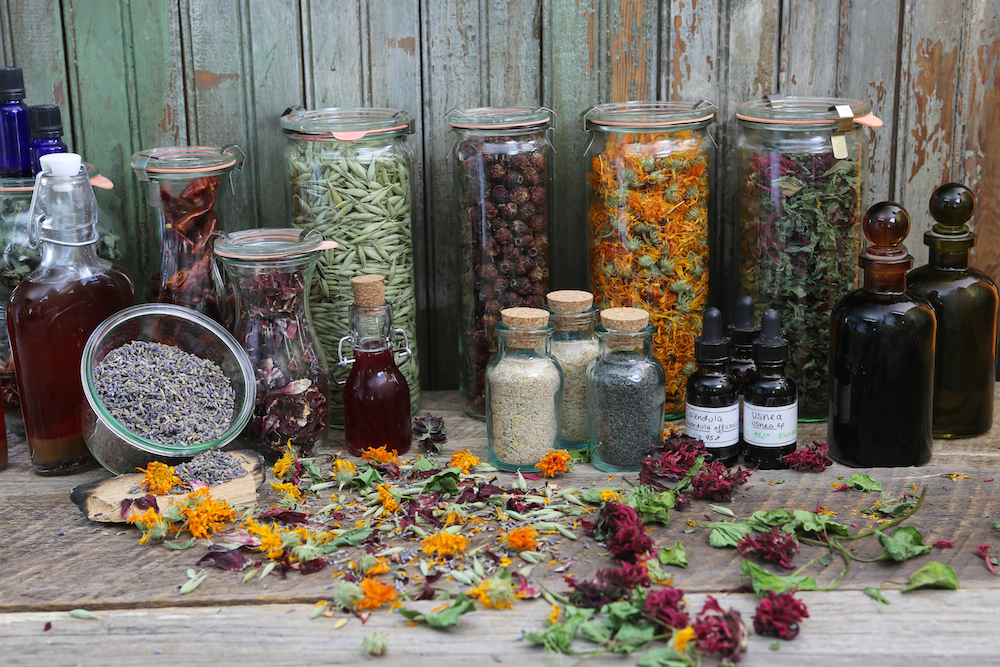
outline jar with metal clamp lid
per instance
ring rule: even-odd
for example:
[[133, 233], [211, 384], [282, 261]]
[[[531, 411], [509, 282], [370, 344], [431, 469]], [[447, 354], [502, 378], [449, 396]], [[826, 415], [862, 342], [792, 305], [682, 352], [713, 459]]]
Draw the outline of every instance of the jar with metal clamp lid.
[[[418, 410], [420, 393], [417, 345], [415, 281], [413, 243], [413, 155], [405, 140], [414, 130], [414, 119], [405, 110], [378, 108], [336, 108], [309, 110], [290, 108], [280, 120], [286, 140], [285, 157], [289, 181], [291, 226], [302, 229], [314, 229], [340, 245], [340, 250], [323, 253], [309, 299], [317, 333], [329, 358], [334, 358], [341, 340], [349, 336], [348, 306], [353, 302], [350, 278], [357, 275], [382, 275], [386, 280], [386, 299], [392, 306], [395, 325], [407, 332], [413, 358], [400, 368], [408, 384], [413, 411]], [[333, 370], [338, 382], [331, 392], [331, 425], [345, 426], [341, 385], [348, 371], [344, 368]]]
[[709, 231], [713, 224], [712, 185], [715, 144], [707, 129], [715, 120], [717, 109], [709, 103], [635, 101], [597, 105], [584, 112], [584, 124], [591, 137], [586, 153], [588, 163], [590, 286], [598, 308], [635, 307], [647, 311], [653, 330], [653, 351], [666, 372], [666, 418], [677, 418], [684, 413], [686, 379], [694, 367], [694, 341], [699, 336], [702, 314], [707, 304], [709, 281]]
[[144, 264], [147, 280], [140, 282], [140, 293], [146, 302], [171, 303], [195, 310], [229, 328], [233, 319], [232, 296], [224, 286], [221, 273], [213, 260], [211, 247], [215, 233], [224, 229], [219, 215], [222, 178], [243, 168], [246, 156], [237, 145], [224, 148], [194, 146], [152, 148], [133, 155], [131, 165], [140, 181], [148, 184], [148, 198], [150, 209], [147, 250]]
[[291, 444], [307, 455], [326, 439], [329, 402], [329, 369], [312, 324], [308, 300], [309, 289], [320, 253], [336, 246], [317, 232], [286, 229], [256, 229], [229, 233], [219, 233], [214, 242], [214, 253], [221, 261], [234, 289], [236, 312], [233, 335], [247, 352], [256, 371], [257, 388], [254, 412], [243, 434], [249, 442], [260, 447], [266, 456], [275, 457]]
[[555, 114], [550, 109], [529, 107], [488, 107], [451, 111], [447, 119], [455, 135], [452, 156], [459, 253], [460, 308], [459, 313], [459, 372], [463, 407], [467, 415], [482, 419], [485, 413], [485, 367], [498, 348], [495, 330], [502, 309], [521, 307], [544, 308], [549, 282], [549, 243], [553, 148], [547, 135], [555, 125]]
[[827, 413], [827, 367], [825, 362], [830, 352], [830, 315], [837, 300], [858, 286], [859, 274], [856, 259], [860, 249], [860, 224], [868, 170], [868, 129], [882, 126], [868, 103], [849, 99], [770, 96], [738, 105], [737, 112], [741, 133], [738, 141], [740, 217], [740, 293], [753, 297], [758, 317], [768, 308], [777, 309], [789, 343], [789, 373], [798, 388], [800, 421], [825, 420]]
[[[382, 447], [401, 455], [410, 449], [412, 437], [411, 406], [408, 384], [395, 360], [396, 353], [402, 354], [401, 366], [413, 358], [406, 330], [394, 326], [392, 305], [385, 300], [385, 278], [377, 275], [353, 276], [351, 283], [354, 300], [349, 309], [350, 335], [341, 339], [338, 351], [341, 367], [350, 367], [350, 373], [343, 387], [346, 447], [351, 454], [361, 455], [364, 450]], [[343, 349], [345, 341], [351, 344], [354, 357], [344, 358]], [[395, 348], [396, 335], [403, 338], [403, 348]]]

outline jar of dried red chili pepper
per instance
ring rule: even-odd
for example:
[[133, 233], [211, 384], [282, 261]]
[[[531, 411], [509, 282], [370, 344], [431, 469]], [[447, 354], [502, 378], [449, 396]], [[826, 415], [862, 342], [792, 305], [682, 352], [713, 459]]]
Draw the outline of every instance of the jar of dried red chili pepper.
[[453, 148], [455, 213], [458, 221], [459, 249], [460, 310], [459, 315], [460, 384], [464, 411], [471, 416], [485, 420], [486, 365], [497, 352], [496, 325], [501, 321], [500, 310], [517, 307], [543, 308], [548, 290], [549, 268], [549, 235], [553, 148], [547, 136], [555, 124], [555, 113], [546, 108], [509, 107], [505, 108], [478, 108], [451, 112], [447, 119], [456, 135]]
[[754, 298], [758, 318], [768, 308], [776, 309], [784, 326], [789, 349], [788, 372], [798, 387], [799, 421], [818, 421], [827, 419], [827, 361], [830, 351], [830, 317], [837, 300], [857, 287], [859, 275], [857, 257], [860, 250], [860, 226], [868, 171], [868, 127], [882, 126], [868, 103], [849, 99], [770, 96], [738, 105], [737, 116], [740, 122], [738, 189], [740, 200], [740, 292]]
[[270, 458], [276, 458], [290, 443], [308, 456], [327, 436], [330, 376], [323, 350], [313, 327], [309, 305], [309, 291], [316, 265], [322, 252], [336, 247], [336, 242], [328, 241], [317, 231], [285, 229], [256, 229], [220, 234], [214, 245], [214, 253], [221, 259], [234, 290], [236, 306], [234, 336], [247, 352], [256, 370], [257, 388], [254, 411], [244, 435]]
[[246, 156], [237, 145], [224, 148], [193, 146], [181, 146], [150, 149], [134, 154], [131, 164], [139, 180], [148, 184], [148, 200], [151, 207], [148, 231], [150, 242], [144, 264], [148, 279], [135, 281], [145, 302], [175, 304], [196, 310], [228, 328], [233, 321], [232, 298], [224, 287], [220, 270], [213, 260], [211, 244], [214, 232], [222, 230], [218, 212], [218, 197], [226, 188], [219, 189], [223, 177], [242, 168]]
[[631, 307], [647, 310], [653, 331], [653, 352], [666, 371], [666, 416], [673, 419], [684, 414], [686, 377], [695, 370], [694, 343], [701, 330], [702, 315], [708, 300], [709, 230], [713, 216], [711, 197], [715, 142], [707, 132], [716, 115], [716, 108], [708, 102], [634, 102], [601, 104], [584, 111], [584, 124], [591, 137], [585, 156], [588, 162], [590, 287], [599, 308]]
[[[341, 339], [349, 334], [349, 307], [353, 300], [350, 278], [359, 275], [380, 275], [385, 277], [385, 298], [392, 306], [395, 325], [406, 332], [413, 357], [399, 369], [407, 380], [413, 412], [419, 408], [420, 398], [413, 241], [413, 157], [405, 138], [414, 132], [414, 119], [404, 110], [372, 108], [336, 108], [315, 110], [289, 109], [280, 121], [287, 141], [285, 152], [290, 191], [290, 218], [292, 227], [315, 230], [341, 245], [339, 251], [329, 251], [321, 255], [310, 299], [317, 333], [329, 359], [337, 359]], [[330, 420], [333, 426], [345, 426], [343, 391], [339, 386], [332, 386]], [[348, 378], [347, 371], [336, 367], [333, 372], [340, 384]], [[351, 352], [349, 343], [343, 350], [347, 357]]]

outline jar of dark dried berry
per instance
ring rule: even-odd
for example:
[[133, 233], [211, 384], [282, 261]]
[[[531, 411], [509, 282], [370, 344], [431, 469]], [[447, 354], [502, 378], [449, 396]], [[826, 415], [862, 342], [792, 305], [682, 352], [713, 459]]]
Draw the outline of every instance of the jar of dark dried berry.
[[546, 108], [510, 107], [471, 109], [449, 113], [448, 121], [456, 135], [453, 150], [455, 211], [459, 232], [460, 330], [460, 384], [464, 411], [472, 417], [485, 418], [485, 372], [487, 363], [497, 350], [496, 326], [502, 309], [517, 307], [543, 308], [548, 290], [549, 266], [549, 232], [553, 150], [546, 134], [555, 124], [555, 113]]
[[220, 197], [224, 192], [223, 177], [242, 168], [245, 158], [243, 151], [237, 146], [222, 148], [195, 146], [183, 146], [150, 149], [134, 154], [131, 165], [140, 181], [147, 184], [150, 209], [147, 250], [144, 264], [147, 280], [136, 280], [142, 302], [171, 303], [193, 309], [229, 328], [233, 318], [232, 297], [224, 287], [220, 270], [213, 261], [211, 244], [214, 233], [223, 229], [220, 219]]
[[321, 252], [337, 247], [316, 231], [287, 229], [258, 229], [218, 235], [213, 251], [222, 261], [235, 292], [236, 316], [233, 331], [235, 338], [247, 352], [256, 370], [257, 387], [254, 411], [244, 435], [267, 455], [275, 458], [289, 442], [307, 454], [326, 439], [328, 423], [330, 372], [312, 323], [309, 301], [310, 284]]
[[740, 215], [740, 293], [754, 297], [758, 317], [768, 308], [775, 308], [785, 326], [789, 352], [789, 373], [798, 388], [800, 421], [826, 420], [828, 384], [826, 360], [830, 352], [830, 316], [837, 301], [859, 285], [857, 257], [860, 251], [860, 224], [868, 170], [867, 127], [879, 127], [883, 123], [873, 115], [870, 103], [846, 99], [773, 96], [740, 104], [736, 110], [742, 131], [738, 142]]

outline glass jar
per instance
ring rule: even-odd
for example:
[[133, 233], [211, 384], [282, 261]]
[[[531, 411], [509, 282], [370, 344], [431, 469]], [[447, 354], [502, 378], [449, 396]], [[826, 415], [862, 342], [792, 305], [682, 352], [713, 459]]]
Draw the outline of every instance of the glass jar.
[[244, 436], [271, 457], [279, 456], [289, 441], [307, 456], [326, 439], [330, 373], [311, 321], [308, 297], [310, 285], [320, 253], [336, 246], [317, 232], [286, 229], [258, 229], [231, 233], [220, 233], [214, 244], [214, 251], [222, 262], [235, 293], [236, 315], [233, 331], [235, 337], [247, 352], [256, 370], [257, 387], [254, 411]]
[[708, 126], [715, 121], [716, 107], [704, 101], [696, 103], [672, 102], [634, 102], [602, 104], [585, 111], [584, 121], [591, 138], [585, 154], [588, 163], [590, 286], [599, 308], [638, 307], [648, 311], [653, 329], [653, 350], [666, 372], [666, 417], [675, 419], [684, 413], [686, 377], [694, 370], [694, 340], [698, 337], [708, 294], [709, 231], [714, 215], [711, 199], [715, 143], [708, 133]]
[[89, 337], [105, 318], [137, 302], [131, 279], [124, 272], [96, 255], [98, 213], [96, 200], [86, 171], [78, 154], [64, 153], [43, 156], [28, 219], [29, 243], [37, 243], [41, 251], [41, 264], [10, 293], [7, 324], [30, 457], [35, 472], [42, 475], [65, 475], [97, 465], [85, 444], [83, 417], [85, 401], [81, 377], [71, 372], [80, 367], [83, 351]]
[[498, 346], [494, 331], [502, 309], [517, 307], [544, 308], [549, 276], [549, 236], [553, 149], [546, 134], [555, 125], [555, 114], [550, 109], [527, 107], [481, 108], [450, 112], [447, 119], [456, 135], [453, 151], [455, 206], [459, 237], [460, 325], [459, 353], [460, 385], [465, 414], [482, 419], [485, 413], [485, 368]]
[[580, 449], [587, 448], [589, 433], [586, 375], [591, 362], [598, 356], [598, 342], [594, 332], [599, 310], [593, 306], [593, 295], [589, 292], [573, 290], [561, 290], [548, 294], [549, 318], [554, 327], [552, 354], [558, 361], [563, 371], [563, 381], [560, 435], [560, 446], [565, 449]]
[[657, 329], [649, 323], [649, 316], [639, 308], [613, 308], [601, 312], [602, 324], [594, 328], [599, 341], [599, 356], [587, 371], [587, 387], [589, 406], [591, 462], [597, 469], [608, 472], [635, 472], [640, 470], [642, 461], [660, 441], [664, 419], [666, 376], [663, 367], [653, 353], [653, 340]]
[[790, 374], [799, 389], [799, 421], [818, 421], [827, 418], [827, 363], [830, 350], [830, 315], [837, 300], [858, 286], [859, 226], [868, 170], [868, 142], [866, 128], [882, 126], [868, 103], [840, 98], [770, 98], [742, 103], [736, 112], [742, 129], [738, 143], [740, 215], [740, 292], [753, 297], [758, 316], [769, 307], [777, 310], [786, 328], [790, 354]]
[[[309, 111], [294, 108], [280, 119], [287, 142], [285, 153], [289, 177], [291, 225], [300, 229], [313, 229], [341, 245], [340, 252], [328, 251], [320, 257], [317, 279], [311, 290], [310, 301], [316, 332], [328, 358], [337, 358], [339, 341], [349, 334], [348, 306], [352, 303], [351, 276], [366, 274], [386, 276], [386, 298], [393, 306], [396, 326], [406, 331], [413, 357], [401, 367], [410, 391], [412, 410], [418, 410], [420, 394], [417, 347], [415, 283], [412, 234], [413, 156], [405, 140], [414, 130], [414, 121], [407, 112], [394, 109], [344, 108]], [[341, 428], [344, 424], [343, 390], [336, 385], [331, 390], [330, 423]], [[349, 371], [343, 368], [333, 371], [339, 386], [345, 381]]]
[[246, 157], [237, 145], [224, 148], [193, 146], [182, 146], [151, 149], [134, 154], [131, 165], [140, 181], [147, 183], [150, 211], [148, 232], [150, 241], [145, 259], [147, 279], [140, 282], [140, 297], [151, 303], [170, 303], [190, 308], [205, 315], [229, 328], [233, 319], [232, 296], [224, 286], [218, 266], [213, 260], [211, 247], [215, 232], [222, 230], [218, 208], [219, 187], [223, 176], [242, 169]]
[[[38, 267], [41, 259], [41, 249], [29, 245], [28, 214], [35, 182], [35, 178], [0, 178], [0, 272], [0, 377], [6, 387], [8, 382], [13, 383], [13, 369], [10, 363], [10, 348], [6, 330], [6, 308], [10, 294], [18, 284]], [[95, 248], [98, 256], [121, 267], [130, 276], [135, 275], [134, 254], [129, 246], [129, 239], [120, 220], [100, 203], [98, 198], [97, 242]], [[93, 187], [108, 190], [114, 187], [112, 181], [100, 175], [97, 167], [84, 163]]]
[[544, 310], [529, 308], [511, 308], [502, 312], [502, 322], [496, 325], [498, 351], [486, 367], [486, 415], [489, 463], [501, 470], [508, 471], [537, 472], [536, 463], [550, 451], [559, 447], [562, 370], [551, 352], [553, 327], [548, 322], [548, 313]]

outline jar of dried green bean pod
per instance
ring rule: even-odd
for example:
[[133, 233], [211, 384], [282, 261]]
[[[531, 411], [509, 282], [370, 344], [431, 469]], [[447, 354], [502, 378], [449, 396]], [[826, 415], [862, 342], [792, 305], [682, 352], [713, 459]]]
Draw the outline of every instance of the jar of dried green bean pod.
[[[328, 359], [338, 359], [338, 342], [349, 333], [348, 307], [354, 301], [350, 281], [353, 276], [371, 274], [386, 276], [385, 298], [393, 307], [395, 326], [407, 332], [413, 357], [400, 368], [409, 386], [412, 411], [419, 409], [419, 373], [415, 316], [416, 310], [412, 228], [412, 155], [405, 140], [414, 130], [414, 121], [407, 112], [393, 109], [359, 108], [336, 108], [309, 111], [295, 108], [280, 119], [288, 143], [285, 151], [290, 185], [290, 216], [292, 227], [316, 230], [341, 247], [321, 254], [311, 292], [310, 307], [315, 330]], [[331, 384], [330, 425], [342, 427], [344, 423], [342, 390]], [[348, 377], [345, 369], [331, 371], [342, 382]], [[350, 356], [350, 349], [344, 349], [343, 356]]]
[[873, 115], [870, 104], [850, 99], [783, 97], [774, 95], [738, 105], [737, 116], [740, 122], [738, 188], [740, 200], [740, 294], [753, 296], [758, 318], [768, 307], [778, 310], [789, 344], [788, 372], [798, 387], [799, 421], [817, 421], [827, 419], [827, 379], [831, 312], [840, 298], [857, 287], [859, 276], [857, 257], [860, 250], [860, 228], [868, 169], [867, 127], [879, 127], [883, 123]]
[[707, 131], [716, 117], [716, 108], [708, 102], [634, 102], [601, 104], [584, 112], [584, 124], [591, 137], [585, 156], [588, 161], [590, 286], [598, 308], [631, 307], [646, 309], [653, 330], [653, 351], [666, 371], [666, 417], [673, 419], [684, 413], [686, 379], [694, 369], [694, 341], [700, 334], [702, 317], [708, 297], [709, 230], [713, 223], [712, 186], [715, 143]]
[[549, 232], [553, 150], [547, 135], [555, 120], [554, 112], [546, 108], [511, 107], [507, 108], [481, 108], [450, 112], [448, 120], [456, 135], [453, 150], [455, 214], [458, 222], [460, 273], [460, 386], [465, 413], [481, 419], [485, 416], [486, 365], [497, 349], [496, 327], [502, 309], [517, 307], [544, 308], [549, 276]]

